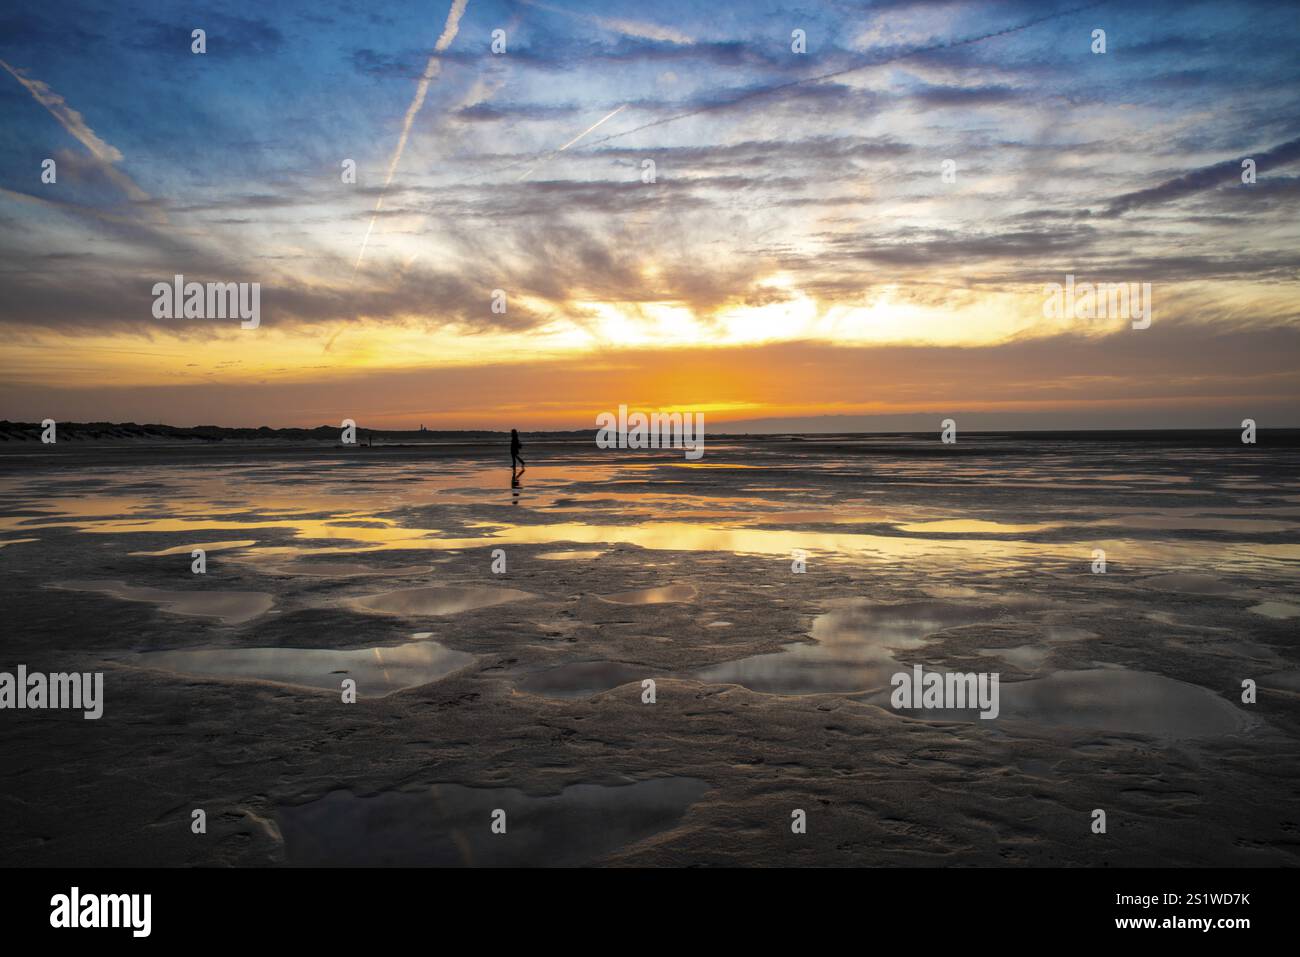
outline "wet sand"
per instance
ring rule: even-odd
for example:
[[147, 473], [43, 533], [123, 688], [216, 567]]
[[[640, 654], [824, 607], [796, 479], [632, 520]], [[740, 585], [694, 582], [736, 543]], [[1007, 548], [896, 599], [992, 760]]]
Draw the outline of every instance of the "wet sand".
[[[1300, 865], [1300, 636], [1295, 619], [1300, 568], [1300, 451], [1292, 435], [1247, 448], [1188, 436], [1179, 441], [968, 436], [947, 448], [932, 438], [802, 437], [712, 438], [701, 464], [667, 452], [605, 451], [575, 439], [534, 440], [519, 489], [500, 450], [466, 444], [362, 448], [105, 446], [0, 450], [0, 608], [9, 624], [1, 670], [105, 671], [104, 717], [59, 711], [0, 712], [0, 862], [10, 865], [465, 865]], [[1000, 673], [1001, 715], [893, 710], [888, 677], [919, 664], [930, 670]], [[192, 548], [206, 548], [206, 575], [190, 573]], [[1091, 834], [1092, 809], [1107, 810], [1108, 833]], [[1241, 703], [1242, 680], [1258, 681], [1258, 703]], [[208, 833], [191, 833], [192, 809], [207, 811]], [[807, 834], [791, 833], [792, 810], [807, 811]], [[340, 700], [343, 680], [356, 681], [356, 703]], [[1093, 574], [1094, 549], [1106, 551], [1106, 574]], [[506, 812], [506, 833], [491, 831], [493, 811]]]

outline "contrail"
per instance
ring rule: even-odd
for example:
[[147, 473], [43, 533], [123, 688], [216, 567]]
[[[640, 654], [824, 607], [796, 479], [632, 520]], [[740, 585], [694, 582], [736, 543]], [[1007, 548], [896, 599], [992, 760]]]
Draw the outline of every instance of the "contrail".
[[67, 104], [65, 99], [42, 81], [28, 78], [23, 71], [14, 68], [1, 58], [0, 65], [12, 75], [40, 104], [46, 108], [71, 135], [84, 145], [95, 158], [105, 163], [114, 163], [123, 160], [121, 152], [100, 138], [88, 125], [81, 114]]
[[80, 112], [68, 105], [64, 97], [54, 91], [44, 82], [30, 78], [21, 70], [0, 59], [0, 66], [10, 73], [64, 128], [68, 133], [81, 143], [102, 166], [105, 174], [123, 190], [130, 199], [139, 202], [147, 202], [152, 198], [113, 164], [123, 161], [123, 154], [116, 148], [99, 137], [89, 126]]
[[818, 75], [746, 92], [730, 99], [652, 121], [621, 132], [602, 137], [588, 144], [589, 148], [648, 129], [707, 112], [730, 107], [749, 100], [781, 93], [793, 88], [818, 82], [926, 53], [963, 46], [1016, 33], [1055, 19], [1086, 11], [1103, 5], [1110, 0], [1099, 0], [1093, 3], [1038, 17], [1015, 26], [989, 33], [910, 49], [865, 63]]
[[[1020, 32], [1042, 23], [1090, 10], [1107, 4], [1111, 0], [1098, 0], [1091, 3], [1044, 15], [1013, 26], [989, 33], [907, 49], [888, 56], [876, 58], [864, 63], [823, 74], [746, 92], [730, 99], [652, 121], [623, 131], [598, 138], [582, 148], [589, 149], [643, 130], [714, 110], [727, 108], [750, 99], [782, 93], [790, 89], [862, 70], [880, 66], [926, 53], [968, 45]], [[471, 173], [448, 184], [452, 186], [478, 179], [485, 174], [504, 173], [531, 161], [521, 159], [493, 169]], [[532, 160], [534, 167], [550, 154], [543, 154]], [[543, 6], [534, 2], [532, 6]], [[589, 133], [590, 129], [577, 138]]]
[[[1209, 189], [1228, 181], [1235, 181], [1241, 172], [1240, 158], [1233, 159], [1196, 169], [1182, 176], [1164, 182], [1153, 187], [1122, 195], [1113, 200], [1103, 213], [1108, 216], [1117, 216], [1136, 208], [1166, 202]], [[1300, 137], [1279, 145], [1264, 153], [1257, 152], [1251, 153], [1260, 166], [1278, 166], [1295, 162], [1300, 159]]]
[[382, 207], [385, 193], [395, 175], [407, 142], [415, 117], [422, 108], [430, 83], [440, 72], [439, 54], [447, 49], [457, 35], [461, 18], [467, 6], [468, 0], [453, 0], [442, 33], [435, 43], [434, 50], [429, 58], [413, 99], [405, 115], [401, 134], [389, 166], [383, 189], [377, 201], [375, 210], [364, 238], [354, 269], [354, 276], [362, 260], [378, 214]]
[[132, 215], [113, 214], [93, 207], [11, 190], [0, 186], [0, 196], [14, 201], [47, 206], [69, 214], [97, 219], [103, 222], [122, 224], [139, 228], [141, 224], [138, 218]]
[[600, 28], [635, 38], [674, 43], [678, 45], [687, 45], [694, 42], [690, 37], [678, 31], [652, 23], [618, 18], [609, 18], [579, 12], [557, 7], [535, 0], [521, 0], [524, 4], [556, 14], [590, 23]]
[[518, 177], [517, 182], [524, 180], [542, 163], [564, 151], [626, 108], [628, 104], [623, 104], [563, 145], [540, 158], [526, 171]]

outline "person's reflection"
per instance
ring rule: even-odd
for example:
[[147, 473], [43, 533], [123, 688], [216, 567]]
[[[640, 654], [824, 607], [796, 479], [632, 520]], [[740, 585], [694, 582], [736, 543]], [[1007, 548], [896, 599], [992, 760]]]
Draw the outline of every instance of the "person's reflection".
[[516, 471], [512, 470], [511, 489], [512, 487], [512, 505], [517, 505], [519, 501], [521, 487], [519, 477], [522, 470]]

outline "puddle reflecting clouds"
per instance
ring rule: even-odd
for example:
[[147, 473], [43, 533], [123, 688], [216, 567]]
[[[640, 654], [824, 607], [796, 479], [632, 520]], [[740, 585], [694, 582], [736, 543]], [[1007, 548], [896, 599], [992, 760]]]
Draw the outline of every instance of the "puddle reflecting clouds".
[[[364, 798], [347, 791], [335, 791], [312, 803], [280, 808], [279, 823], [289, 864], [310, 866], [580, 866], [674, 826], [710, 786], [693, 778], [660, 778], [621, 786], [572, 785], [551, 796], [531, 796], [513, 788], [475, 788], [442, 783], [420, 792], [386, 792]], [[505, 811], [506, 834], [494, 834], [490, 827], [495, 810]]]

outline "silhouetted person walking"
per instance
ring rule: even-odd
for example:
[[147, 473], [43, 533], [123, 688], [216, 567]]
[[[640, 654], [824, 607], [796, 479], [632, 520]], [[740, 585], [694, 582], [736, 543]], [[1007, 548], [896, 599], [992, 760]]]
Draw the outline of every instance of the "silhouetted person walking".
[[516, 467], [514, 463], [518, 463], [517, 468], [520, 473], [526, 469], [526, 465], [520, 454], [521, 445], [517, 430], [511, 429], [511, 447], [512, 469]]

